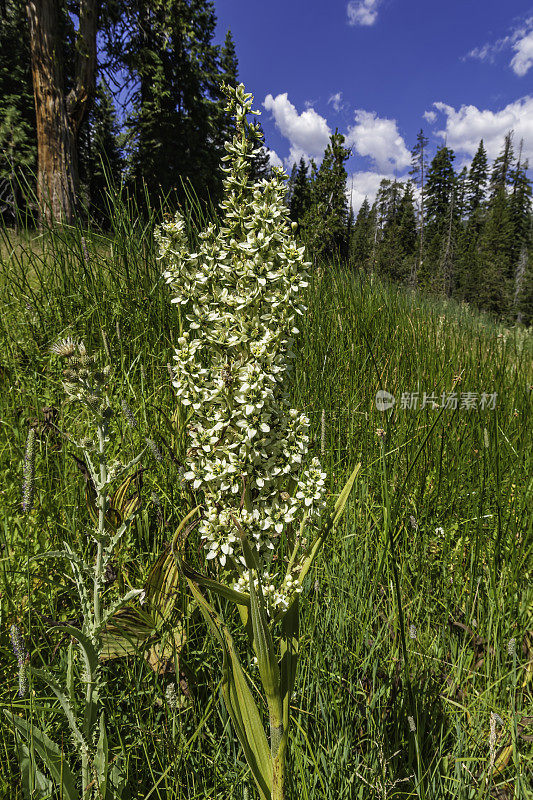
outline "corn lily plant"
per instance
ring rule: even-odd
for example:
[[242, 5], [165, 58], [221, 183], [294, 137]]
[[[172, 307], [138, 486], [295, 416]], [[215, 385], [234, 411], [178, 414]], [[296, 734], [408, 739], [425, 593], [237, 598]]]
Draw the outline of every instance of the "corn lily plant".
[[[235, 135], [227, 147], [221, 227], [210, 224], [200, 235], [196, 253], [189, 250], [184, 220], [179, 214], [157, 232], [164, 275], [181, 310], [182, 327], [175, 354], [174, 385], [187, 418], [189, 447], [184, 479], [201, 502], [183, 521], [173, 543], [182, 543], [176, 553], [187, 583], [222, 651], [222, 695], [262, 800], [280, 800], [284, 797], [286, 752], [288, 743], [291, 695], [295, 684], [299, 637], [299, 599], [305, 578], [324, 542], [341, 517], [357, 473], [357, 466], [331, 510], [326, 503], [325, 475], [317, 458], [309, 458], [309, 419], [291, 407], [287, 387], [293, 365], [297, 321], [305, 311], [298, 294], [308, 286], [304, 248], [296, 245], [284, 200], [286, 192], [283, 170], [273, 170], [272, 178], [254, 184], [250, 179], [251, 165], [261, 146], [261, 134], [249, 119], [253, 98], [241, 85], [229, 91], [229, 109], [235, 118]], [[268, 734], [227, 625], [201, 588], [235, 604], [248, 637], [268, 707]], [[203, 575], [186, 562], [182, 532], [195, 516], [208, 567]]]

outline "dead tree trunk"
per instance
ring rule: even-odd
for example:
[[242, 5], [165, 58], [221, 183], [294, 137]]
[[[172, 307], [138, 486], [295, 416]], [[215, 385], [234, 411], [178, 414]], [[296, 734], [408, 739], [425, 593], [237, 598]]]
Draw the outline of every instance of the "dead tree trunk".
[[30, 26], [31, 62], [37, 125], [38, 158], [37, 191], [41, 216], [49, 221], [71, 222], [75, 213], [78, 184], [77, 157], [77, 141], [79, 129], [93, 96], [96, 62], [97, 0], [80, 0], [74, 88], [65, 95], [62, 56], [62, 43], [60, 39], [60, 0], [27, 0], [27, 12]]

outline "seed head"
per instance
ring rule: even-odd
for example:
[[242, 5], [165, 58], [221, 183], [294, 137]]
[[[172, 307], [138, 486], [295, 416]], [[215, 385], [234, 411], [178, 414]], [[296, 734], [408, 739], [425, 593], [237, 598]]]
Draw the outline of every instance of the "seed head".
[[10, 634], [13, 651], [18, 663], [19, 679], [19, 696], [22, 697], [26, 694], [28, 689], [27, 670], [27, 665], [28, 655], [20, 629], [17, 625], [12, 625], [10, 629]]
[[22, 505], [25, 512], [31, 511], [34, 500], [35, 476], [35, 430], [30, 428], [27, 436], [26, 447], [23, 465], [23, 501]]
[[156, 462], [161, 463], [163, 462], [163, 457], [156, 443], [150, 438], [146, 438], [145, 441]]
[[134, 430], [138, 429], [138, 425], [134, 415], [131, 409], [125, 400], [122, 400], [121, 406], [125, 417], [130, 427]]

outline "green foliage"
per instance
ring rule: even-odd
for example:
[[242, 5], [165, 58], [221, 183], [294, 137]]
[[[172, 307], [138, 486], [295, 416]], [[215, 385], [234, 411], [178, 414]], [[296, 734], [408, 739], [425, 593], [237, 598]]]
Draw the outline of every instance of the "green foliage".
[[[307, 310], [296, 345], [296, 368], [290, 391], [295, 407], [305, 408], [312, 421], [312, 447], [321, 450], [321, 410], [325, 409], [324, 456], [332, 496], [338, 495], [353, 463], [363, 463], [345, 517], [308, 573], [301, 601], [300, 671], [288, 709], [295, 734], [287, 755], [293, 776], [287, 793], [289, 800], [363, 800], [386, 793], [404, 800], [423, 791], [430, 800], [463, 800], [514, 791], [517, 800], [528, 800], [531, 753], [529, 711], [531, 704], [531, 594], [532, 342], [522, 327], [506, 328], [464, 306], [333, 267], [311, 281]], [[0, 443], [0, 631], [1, 707], [58, 743], [63, 764], [77, 765], [69, 734], [56, 739], [61, 720], [59, 703], [44, 696], [41, 683], [31, 686], [28, 698], [18, 699], [18, 670], [9, 642], [9, 625], [19, 622], [33, 662], [69, 669], [61, 628], [50, 631], [50, 621], [71, 621], [76, 587], [43, 559], [25, 565], [27, 556], [61, 548], [61, 540], [90, 549], [81, 532], [89, 521], [83, 485], [62, 432], [72, 431], [77, 418], [63, 401], [59, 370], [50, 376], [48, 347], [73, 324], [92, 348], [101, 347], [104, 327], [115, 369], [115, 408], [126, 398], [141, 426], [168, 443], [179, 463], [179, 436], [171, 420], [177, 405], [164, 364], [171, 359], [179, 317], [162, 282], [152, 237], [153, 219], [145, 227], [133, 202], [123, 192], [114, 195], [113, 232], [104, 238], [79, 227], [71, 231], [3, 231], [0, 258], [0, 418], [4, 434]], [[240, 747], [227, 735], [228, 717], [221, 703], [217, 655], [198, 612], [186, 622], [187, 643], [178, 661], [172, 649], [157, 673], [143, 658], [114, 659], [103, 665], [108, 688], [99, 698], [106, 714], [109, 763], [122, 759], [129, 795], [180, 800], [253, 796], [252, 780]], [[164, 462], [144, 475], [143, 507], [114, 566], [117, 582], [139, 586], [171, 540], [190, 502], [170, 452], [164, 447]], [[373, 400], [379, 387], [394, 393], [450, 391], [460, 373], [459, 391], [497, 391], [496, 410], [446, 410], [438, 420], [432, 409], [377, 411]], [[387, 488], [397, 508], [394, 537], [415, 706], [414, 734], [407, 719], [413, 715], [403, 683], [398, 607], [391, 588], [392, 566], [384, 530]], [[14, 741], [3, 712], [0, 716], [0, 798], [24, 799]], [[32, 514], [22, 514], [22, 465], [29, 424], [36, 425], [36, 497]], [[258, 678], [226, 599], [218, 599], [251, 689]], [[117, 413], [116, 442], [135, 450], [139, 434]], [[490, 771], [490, 713], [498, 714], [495, 755], [502, 771]], [[386, 483], [383, 476], [377, 427], [385, 430]], [[180, 609], [184, 601], [180, 586], [171, 596]], [[194, 529], [187, 532], [190, 552], [195, 553]], [[179, 702], [166, 701], [173, 685]], [[516, 665], [507, 649], [514, 638]], [[82, 235], [90, 258], [83, 255]]]
[[312, 179], [310, 204], [301, 221], [303, 237], [315, 257], [327, 259], [335, 258], [345, 259], [347, 254], [346, 234], [348, 217], [348, 204], [345, 191], [347, 174], [344, 165], [349, 156], [349, 151], [344, 145], [344, 136], [336, 131], [330, 138], [330, 141], [326, 148], [322, 162]]

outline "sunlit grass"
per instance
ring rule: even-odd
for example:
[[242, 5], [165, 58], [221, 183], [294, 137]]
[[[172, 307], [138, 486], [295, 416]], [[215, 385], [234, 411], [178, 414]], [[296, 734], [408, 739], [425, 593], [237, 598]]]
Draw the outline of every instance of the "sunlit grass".
[[[531, 798], [531, 701], [533, 636], [531, 618], [533, 345], [531, 335], [518, 328], [508, 330], [460, 305], [408, 292], [338, 267], [323, 264], [310, 285], [291, 389], [296, 406], [306, 410], [312, 420], [315, 452], [320, 455], [322, 411], [325, 419], [324, 461], [332, 493], [340, 489], [350, 467], [361, 460], [363, 467], [345, 524], [323, 552], [305, 588], [318, 601], [304, 606], [302, 658], [293, 704], [295, 732], [290, 758], [295, 779], [288, 796], [295, 798], [497, 798]], [[93, 349], [102, 346], [105, 331], [114, 365], [114, 393], [134, 410], [141, 430], [132, 433], [125, 419], [116, 419], [116, 448], [134, 451], [135, 436], [153, 436], [166, 456], [163, 465], [148, 461], [144, 479], [144, 510], [117, 565], [121, 580], [136, 586], [171, 537], [185, 506], [178, 469], [167, 450], [179, 451], [173, 419], [174, 400], [167, 369], [178, 328], [176, 310], [161, 279], [152, 237], [155, 214], [142, 224], [134, 205], [120, 197], [115, 204], [113, 230], [97, 235], [78, 229], [2, 233], [0, 276], [0, 621], [1, 705], [18, 710], [17, 675], [8, 635], [10, 623], [19, 622], [32, 646], [35, 662], [57, 663], [59, 636], [47, 633], [52, 619], [68, 619], [72, 587], [59, 570], [27, 562], [27, 556], [58, 547], [62, 539], [79, 540], [87, 523], [82, 480], [61, 432], [76, 422], [75, 411], [62, 403], [59, 374], [51, 374], [49, 347], [59, 336], [76, 333]], [[140, 657], [110, 664], [104, 702], [114, 735], [111, 747], [126, 754], [132, 798], [252, 798], [255, 791], [219, 698], [216, 651], [195, 613], [186, 622], [187, 639], [179, 674], [156, 672]], [[497, 393], [495, 409], [401, 409], [401, 393], [453, 393]], [[24, 517], [21, 507], [22, 458], [29, 425], [36, 425], [38, 457], [35, 511]], [[1, 715], [0, 720], [0, 796], [21, 799], [13, 739]], [[187, 693], [183, 711], [173, 716], [164, 698], [167, 685], [181, 682]], [[52, 728], [59, 717], [37, 686], [32, 711]], [[494, 761], [502, 770], [490, 773], [490, 713], [498, 715]], [[391, 411], [377, 411], [374, 397], [383, 388], [398, 399]], [[408, 661], [403, 657], [400, 601]]]

